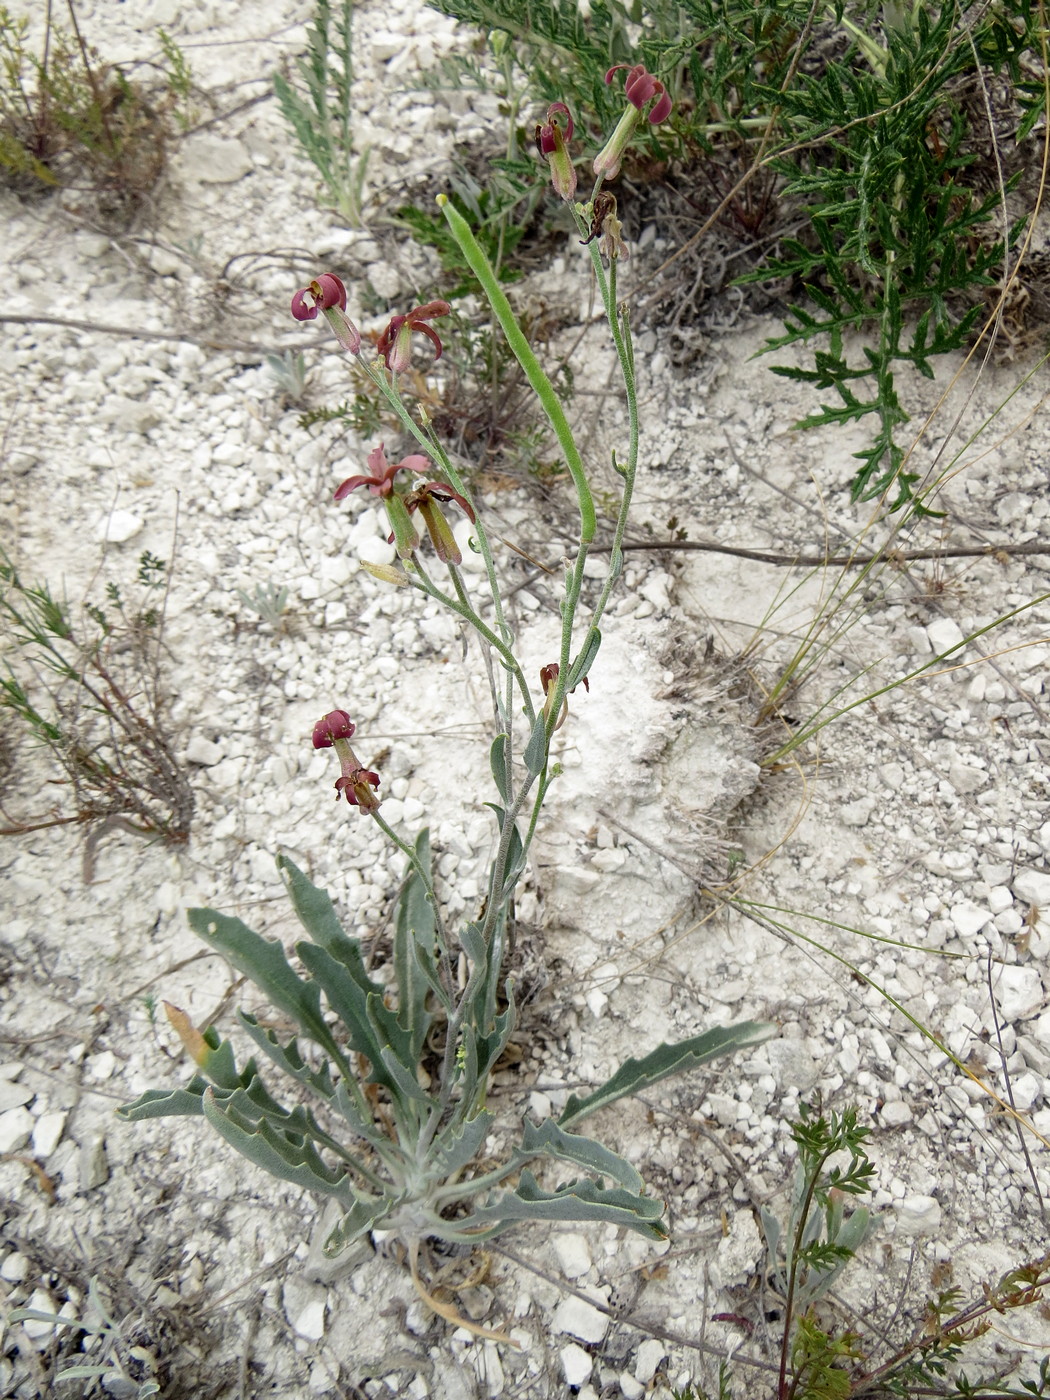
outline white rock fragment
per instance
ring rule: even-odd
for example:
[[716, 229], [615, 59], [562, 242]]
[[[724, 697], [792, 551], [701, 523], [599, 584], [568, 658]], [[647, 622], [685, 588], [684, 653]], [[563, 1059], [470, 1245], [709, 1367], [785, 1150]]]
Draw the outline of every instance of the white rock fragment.
[[958, 762], [949, 764], [949, 781], [958, 794], [969, 794], [979, 792], [989, 784], [988, 774], [980, 769], [969, 766]]
[[575, 1279], [587, 1274], [592, 1265], [592, 1261], [588, 1242], [585, 1236], [577, 1232], [567, 1232], [553, 1236], [552, 1246], [563, 1276], [568, 1279]]
[[621, 1394], [627, 1400], [640, 1400], [645, 1393], [646, 1387], [628, 1372], [622, 1372], [618, 1379]]
[[189, 762], [206, 767], [211, 767], [222, 761], [225, 752], [219, 744], [208, 740], [200, 735], [194, 735], [186, 746], [186, 758]]
[[0, 1278], [7, 1282], [14, 1283], [20, 1283], [28, 1276], [29, 1268], [29, 1260], [25, 1255], [16, 1251], [7, 1255], [0, 1265]]
[[1043, 1080], [1036, 1074], [1028, 1071], [1011, 1078], [1011, 1093], [1014, 1106], [1021, 1112], [1028, 1112], [1043, 1093]]
[[751, 1209], [742, 1209], [735, 1213], [730, 1223], [729, 1233], [719, 1240], [716, 1257], [718, 1281], [723, 1289], [744, 1285], [753, 1275], [765, 1247]]
[[475, 1368], [480, 1382], [486, 1394], [491, 1397], [499, 1396], [505, 1388], [505, 1377], [498, 1351], [494, 1343], [488, 1341], [480, 1350], [475, 1363]]
[[564, 1379], [569, 1387], [580, 1387], [589, 1379], [593, 1369], [593, 1361], [590, 1355], [579, 1346], [573, 1343], [563, 1347], [559, 1355]]
[[988, 923], [992, 920], [992, 912], [987, 908], [983, 908], [971, 901], [965, 900], [952, 906], [950, 913], [951, 920], [961, 937], [973, 937]]
[[880, 1120], [888, 1127], [899, 1127], [911, 1122], [913, 1116], [910, 1107], [901, 1100], [894, 1100], [885, 1103], [880, 1111]]
[[934, 1197], [926, 1195], [913, 1195], [897, 1203], [896, 1208], [898, 1227], [905, 1234], [917, 1236], [935, 1233], [939, 1229], [941, 1218], [941, 1206]]
[[394, 545], [377, 536], [368, 536], [356, 546], [357, 557], [363, 562], [379, 565], [392, 565], [396, 557], [396, 549]]
[[551, 868], [549, 874], [553, 888], [569, 894], [587, 894], [594, 890], [600, 879], [599, 873], [591, 869], [575, 866], [560, 865]]
[[86, 1075], [95, 1081], [104, 1081], [111, 1078], [116, 1068], [116, 1057], [114, 1052], [107, 1050], [85, 1058], [84, 1065]]
[[654, 1378], [658, 1368], [667, 1355], [665, 1347], [658, 1339], [648, 1338], [640, 1344], [637, 1350], [634, 1371], [635, 1378], [644, 1385], [648, 1386]]
[[998, 916], [1011, 908], [1013, 901], [1013, 897], [1009, 889], [1002, 885], [995, 885], [990, 888], [986, 898], [988, 907], [993, 914]]
[[[26, 1319], [20, 1324], [27, 1336], [37, 1343], [49, 1339], [55, 1328], [55, 1323], [36, 1319]], [[34, 1291], [26, 1306], [30, 1310], [57, 1316], [57, 1311], [53, 1298], [46, 1290], [39, 1288]]]
[[839, 807], [839, 815], [844, 824], [850, 827], [857, 828], [864, 827], [869, 821], [878, 801], [876, 797], [868, 795], [844, 804]]
[[247, 148], [238, 140], [220, 137], [209, 133], [199, 133], [185, 139], [182, 143], [177, 163], [189, 176], [204, 184], [230, 184], [239, 180], [253, 169], [253, 163]]
[[325, 1303], [323, 1299], [317, 1298], [308, 1302], [295, 1319], [292, 1325], [297, 1335], [309, 1341], [319, 1341], [325, 1334]]
[[1044, 1004], [1044, 994], [1039, 972], [1032, 966], [1006, 965], [1001, 967], [995, 980], [995, 991], [1001, 1015], [1004, 1021], [1011, 1022], [1031, 1016]]
[[582, 1341], [594, 1344], [601, 1342], [605, 1337], [608, 1330], [610, 1319], [607, 1315], [582, 1299], [570, 1295], [561, 1302], [555, 1311], [553, 1319], [553, 1330], [575, 1337]]
[[34, 1091], [28, 1086], [11, 1081], [0, 1081], [0, 1114], [29, 1103], [35, 1096]]
[[1050, 873], [1027, 868], [1018, 871], [1012, 882], [1012, 888], [1015, 895], [1029, 904], [1041, 908], [1050, 908]]
[[96, 1134], [83, 1143], [80, 1151], [78, 1189], [82, 1195], [106, 1183], [109, 1177], [109, 1170], [104, 1137], [100, 1134]]
[[922, 859], [922, 864], [935, 876], [948, 878], [963, 882], [974, 879], [974, 853], [970, 851], [947, 851], [942, 853], [928, 852]]
[[57, 1147], [61, 1139], [67, 1117], [66, 1111], [53, 1111], [42, 1114], [36, 1121], [31, 1138], [31, 1146], [34, 1156], [46, 1159]]
[[926, 626], [926, 632], [935, 653], [941, 654], [962, 643], [965, 639], [964, 634], [957, 623], [951, 618], [940, 618]]
[[96, 537], [99, 541], [112, 544], [124, 543], [140, 532], [143, 527], [142, 519], [130, 512], [117, 509], [99, 521], [96, 531]]
[[0, 1114], [0, 1154], [16, 1152], [25, 1146], [29, 1140], [35, 1121], [30, 1112], [25, 1107], [17, 1107]]
[[812, 1089], [819, 1079], [819, 1069], [812, 1056], [800, 1041], [781, 1038], [769, 1041], [763, 1048], [762, 1053], [768, 1060], [778, 1088], [784, 1090], [793, 1087], [804, 1093]]

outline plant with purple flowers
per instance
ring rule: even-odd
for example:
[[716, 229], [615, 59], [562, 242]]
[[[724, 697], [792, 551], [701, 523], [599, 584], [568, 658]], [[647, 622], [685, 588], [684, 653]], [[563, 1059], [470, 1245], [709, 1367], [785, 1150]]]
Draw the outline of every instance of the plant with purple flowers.
[[[626, 1064], [594, 1093], [571, 1097], [557, 1120], [524, 1121], [520, 1143], [488, 1170], [472, 1167], [494, 1125], [485, 1101], [490, 1076], [515, 1027], [517, 998], [506, 968], [512, 896], [522, 876], [546, 795], [561, 771], [550, 755], [551, 737], [566, 719], [568, 694], [587, 679], [601, 643], [600, 623], [622, 568], [622, 548], [638, 460], [639, 422], [629, 321], [616, 296], [616, 262], [624, 253], [614, 198], [599, 193], [601, 174], [590, 202], [569, 204], [603, 304], [621, 367], [629, 428], [622, 458], [616, 460], [620, 494], [608, 564], [591, 600], [582, 590], [596, 532], [596, 515], [584, 456], [561, 402], [464, 216], [441, 196], [442, 213], [553, 433], [576, 494], [578, 525], [574, 556], [565, 571], [558, 656], [542, 668], [539, 691], [526, 677], [508, 618], [484, 512], [426, 413], [415, 413], [403, 395], [415, 331], [443, 349], [430, 321], [449, 312], [447, 302], [431, 301], [389, 321], [372, 359], [346, 315], [346, 291], [335, 274], [323, 273], [292, 299], [293, 316], [308, 320], [322, 312], [421, 451], [391, 463], [381, 443], [367, 455], [368, 472], [350, 476], [334, 493], [340, 502], [361, 488], [384, 503], [400, 564], [366, 568], [443, 606], [472, 629], [482, 648], [493, 714], [490, 759], [497, 837], [482, 910], [456, 934], [448, 927], [431, 869], [428, 832], [409, 844], [382, 818], [381, 775], [364, 767], [350, 744], [357, 728], [348, 710], [331, 710], [314, 727], [313, 747], [333, 749], [341, 767], [335, 789], [405, 854], [409, 873], [397, 906], [391, 976], [380, 982], [367, 969], [359, 940], [343, 931], [329, 898], [284, 856], [277, 861], [307, 938], [297, 943], [298, 972], [280, 945], [261, 938], [238, 920], [208, 909], [190, 911], [192, 928], [258, 985], [323, 1058], [322, 1067], [270, 1027], [242, 1012], [240, 1024], [259, 1050], [313, 1097], [313, 1108], [282, 1108], [265, 1087], [255, 1060], [238, 1069], [231, 1044], [169, 1012], [199, 1071], [184, 1090], [152, 1091], [121, 1111], [130, 1119], [200, 1113], [237, 1149], [270, 1172], [336, 1198], [343, 1212], [325, 1247], [333, 1255], [371, 1229], [393, 1230], [404, 1239], [418, 1288], [435, 1311], [455, 1316], [424, 1289], [417, 1263], [420, 1243], [430, 1237], [465, 1243], [486, 1239], [520, 1220], [606, 1221], [661, 1239], [663, 1209], [629, 1162], [573, 1129], [597, 1110], [662, 1079], [764, 1038], [769, 1028], [750, 1022], [712, 1029], [678, 1045], [663, 1044]], [[564, 105], [553, 104], [540, 137], [556, 189], [570, 201], [572, 120]], [[630, 111], [657, 121], [670, 105], [662, 86], [636, 66], [628, 75]], [[483, 572], [476, 583], [461, 570], [461, 551], [443, 509], [452, 506], [466, 517]], [[532, 1169], [544, 1157], [573, 1167], [572, 1179], [553, 1190], [541, 1185]], [[419, 514], [448, 582], [432, 577], [413, 518]]]

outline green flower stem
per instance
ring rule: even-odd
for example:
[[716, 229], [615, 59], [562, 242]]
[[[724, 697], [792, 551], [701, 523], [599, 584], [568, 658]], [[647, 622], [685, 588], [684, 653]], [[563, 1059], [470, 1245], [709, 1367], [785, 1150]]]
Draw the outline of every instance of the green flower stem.
[[[387, 374], [378, 361], [365, 366], [366, 371], [389, 403], [407, 432], [429, 453], [434, 456], [452, 486], [473, 505], [472, 493], [448, 455], [433, 434], [415, 422], [397, 391], [395, 376]], [[505, 620], [500, 591], [492, 554], [482, 520], [479, 515], [473, 523], [474, 534], [484, 562], [498, 627], [508, 643], [513, 642], [513, 635]]]
[[[513, 677], [508, 674], [508, 685], [505, 705], [501, 698], [496, 676], [491, 661], [491, 650], [483, 648], [483, 652], [495, 719], [500, 730], [506, 734], [508, 771], [513, 737], [512, 710], [513, 704]], [[449, 561], [446, 566], [453, 581], [457, 596], [464, 607], [472, 608], [460, 567]]]
[[[627, 525], [637, 468], [640, 432], [634, 359], [627, 309], [616, 307], [616, 260], [611, 260], [607, 275], [596, 240], [587, 245], [620, 364], [629, 416], [629, 436], [627, 462], [622, 466], [614, 461], [617, 472], [625, 479], [610, 554], [610, 567], [591, 618], [588, 633], [598, 625], [622, 570], [622, 544]], [[563, 613], [562, 647], [554, 698], [549, 710], [551, 718], [548, 739], [552, 734], [565, 696], [583, 678], [570, 665], [572, 627], [582, 585], [586, 548], [581, 546], [581, 553], [567, 581]], [[579, 204], [572, 209], [579, 231], [586, 236], [590, 230]]]
[[544, 801], [553, 776], [549, 777], [546, 767], [539, 776], [539, 786], [534, 800], [528, 829], [523, 840], [523, 855], [527, 857], [533, 840]]
[[478, 278], [503, 331], [508, 343], [540, 401], [558, 439], [577, 492], [581, 519], [581, 543], [588, 544], [594, 537], [596, 522], [593, 501], [577, 445], [563, 408], [549, 380], [527, 340], [488, 260], [465, 220], [443, 194], [437, 198], [446, 221], [468, 264]]
[[452, 565], [454, 583], [458, 581], [460, 591], [460, 598], [452, 598], [433, 583], [416, 555], [410, 562], [418, 578], [409, 577], [413, 585], [467, 621], [484, 640], [498, 652], [503, 663], [517, 682], [523, 699], [525, 711], [530, 720], [534, 720], [535, 712], [528, 686], [519, 663], [508, 645], [497, 636], [483, 621], [472, 606], [463, 588], [461, 577]]
[[389, 840], [404, 854], [422, 881], [428, 900], [432, 908], [435, 922], [435, 929], [448, 981], [448, 994], [450, 998], [455, 984], [449, 946], [443, 920], [430, 874], [419, 860], [414, 847], [402, 840], [378, 811], [373, 810], [370, 815]]

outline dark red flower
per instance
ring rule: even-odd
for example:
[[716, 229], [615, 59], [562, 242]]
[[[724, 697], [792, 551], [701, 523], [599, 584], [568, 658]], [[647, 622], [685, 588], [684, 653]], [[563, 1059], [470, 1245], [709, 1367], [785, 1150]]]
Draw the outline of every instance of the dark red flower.
[[318, 749], [332, 747], [336, 739], [349, 740], [353, 736], [356, 727], [344, 710], [335, 710], [326, 715], [313, 727], [313, 748]]
[[[556, 102], [548, 107], [545, 123], [536, 127], [536, 141], [541, 154], [548, 160], [554, 189], [564, 200], [571, 201], [575, 195], [577, 184], [577, 175], [568, 150], [568, 144], [572, 139], [574, 127], [569, 109], [564, 103]], [[564, 132], [554, 117], [565, 116]]]
[[625, 85], [625, 95], [631, 104], [641, 111], [652, 98], [659, 97], [650, 111], [648, 119], [651, 124], [660, 124], [668, 117], [672, 109], [672, 100], [663, 83], [651, 75], [642, 64], [631, 66], [622, 62], [610, 68], [605, 75], [606, 84], [611, 83], [613, 74], [621, 69], [628, 69]]
[[368, 812], [378, 811], [380, 802], [374, 791], [381, 784], [378, 774], [363, 767], [350, 744], [356, 727], [345, 710], [334, 710], [326, 715], [313, 728], [313, 745], [316, 749], [333, 747], [340, 762], [341, 776], [335, 783], [337, 798], [344, 794], [349, 804]]
[[462, 555], [451, 529], [438, 503], [456, 502], [473, 524], [476, 518], [473, 508], [465, 498], [446, 483], [434, 481], [423, 484], [403, 499], [409, 513], [419, 511], [425, 522], [430, 539], [439, 558], [446, 563], [461, 564]]
[[337, 796], [344, 793], [349, 804], [367, 812], [377, 811], [381, 804], [374, 791], [380, 784], [380, 779], [377, 773], [359, 767], [339, 778], [335, 784]]
[[672, 109], [672, 101], [663, 83], [649, 74], [642, 63], [632, 66], [622, 63], [609, 68], [605, 76], [605, 83], [610, 84], [615, 73], [621, 69], [628, 69], [625, 90], [629, 105], [622, 116], [614, 132], [593, 162], [594, 175], [607, 179], [615, 178], [619, 171], [624, 152], [633, 135], [646, 104], [655, 98], [648, 119], [651, 124], [658, 124], [666, 120]]
[[372, 475], [356, 475], [343, 482], [335, 493], [334, 499], [339, 502], [357, 487], [366, 486], [369, 492], [375, 496], [388, 497], [392, 496], [394, 475], [402, 469], [416, 472], [425, 472], [431, 465], [430, 460], [422, 454], [411, 454], [395, 464], [388, 462], [385, 456], [384, 443], [370, 452], [367, 459]]
[[377, 341], [377, 351], [384, 357], [387, 368], [396, 374], [409, 368], [411, 361], [411, 336], [414, 331], [419, 331], [431, 341], [435, 348], [435, 361], [441, 357], [443, 350], [442, 343], [437, 333], [427, 322], [436, 316], [449, 314], [451, 307], [447, 301], [436, 300], [414, 308], [407, 315], [393, 317]]
[[359, 353], [361, 346], [361, 334], [345, 313], [347, 299], [344, 285], [335, 274], [325, 273], [297, 292], [292, 299], [291, 310], [294, 318], [301, 321], [315, 319], [319, 311], [323, 313], [341, 345], [355, 355]]

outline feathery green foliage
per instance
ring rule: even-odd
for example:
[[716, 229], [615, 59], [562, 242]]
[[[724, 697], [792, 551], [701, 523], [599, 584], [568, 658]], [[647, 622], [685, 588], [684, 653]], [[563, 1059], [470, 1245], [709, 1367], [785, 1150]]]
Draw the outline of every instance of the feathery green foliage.
[[294, 86], [281, 73], [274, 76], [274, 88], [281, 110], [301, 149], [320, 174], [324, 195], [354, 227], [361, 224], [364, 186], [369, 152], [366, 148], [355, 157], [352, 124], [353, 49], [353, 0], [317, 0], [312, 24], [307, 26], [307, 53], [296, 62], [298, 86]]
[[[1024, 172], [1026, 143], [1045, 110], [1040, 9], [1029, 0], [964, 0], [953, 6], [842, 0], [815, 8], [807, 1], [684, 0], [680, 3], [595, 3], [586, 17], [574, 0], [431, 0], [437, 9], [482, 28], [494, 56], [510, 42], [535, 102], [565, 101], [582, 127], [605, 130], [622, 106], [621, 90], [604, 82], [609, 66], [642, 62], [665, 83], [676, 104], [669, 123], [639, 130], [640, 160], [674, 162], [669, 178], [693, 181], [702, 170], [744, 172], [726, 206], [741, 229], [779, 245], [765, 262], [738, 281], [785, 283], [785, 333], [769, 341], [767, 352], [798, 344], [810, 363], [778, 365], [774, 371], [832, 396], [800, 421], [801, 428], [865, 420], [872, 430], [851, 487], [855, 500], [885, 496], [893, 511], [910, 502], [924, 510], [917, 474], [907, 467], [900, 431], [908, 421], [894, 372], [905, 363], [932, 377], [935, 358], [966, 346], [1003, 285], [1026, 218], [1006, 202]], [[1005, 119], [989, 132], [990, 88], [1007, 93]], [[769, 185], [753, 206], [745, 200], [749, 182]], [[636, 156], [631, 174], [644, 184], [645, 167]]]

